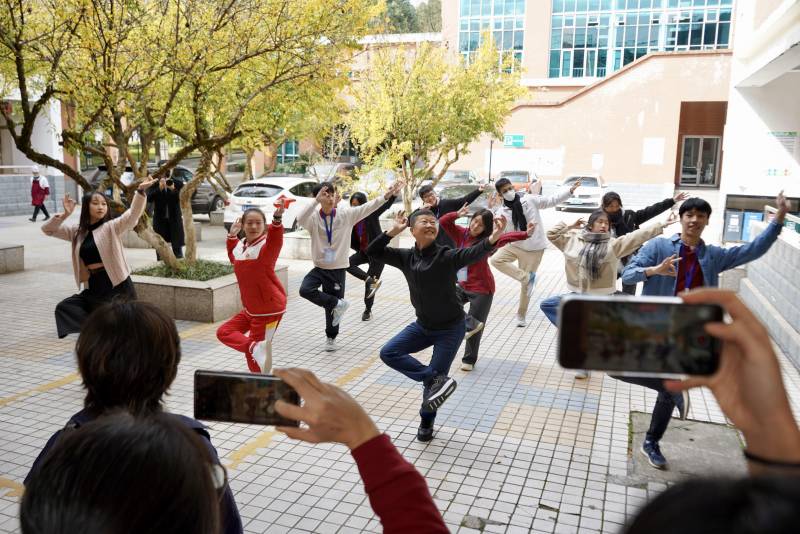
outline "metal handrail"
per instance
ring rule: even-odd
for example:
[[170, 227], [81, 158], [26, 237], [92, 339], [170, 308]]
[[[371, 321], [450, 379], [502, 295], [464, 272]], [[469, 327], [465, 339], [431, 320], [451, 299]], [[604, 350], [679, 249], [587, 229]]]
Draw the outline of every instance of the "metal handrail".
[[[776, 208], [765, 204], [764, 209], [764, 217], [765, 223], [768, 219], [768, 213], [777, 214], [778, 209]], [[785, 216], [785, 220], [788, 220], [797, 224], [800, 224], [800, 217], [787, 213]]]

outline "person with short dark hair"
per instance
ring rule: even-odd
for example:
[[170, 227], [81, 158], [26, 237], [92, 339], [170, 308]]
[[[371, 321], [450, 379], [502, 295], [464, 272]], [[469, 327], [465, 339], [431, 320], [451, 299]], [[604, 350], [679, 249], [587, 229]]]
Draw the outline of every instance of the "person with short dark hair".
[[[382, 284], [380, 277], [383, 271], [384, 264], [368, 256], [366, 250], [370, 242], [382, 232], [379, 217], [393, 205], [397, 197], [393, 194], [379, 209], [356, 223], [352, 230], [350, 248], [355, 251], [349, 258], [349, 266], [346, 272], [365, 282], [365, 294], [364, 298], [365, 308], [362, 314], [362, 321], [369, 321], [372, 317], [372, 307], [374, 303], [375, 294]], [[362, 192], [355, 192], [350, 199], [350, 206], [355, 207], [366, 204], [368, 200], [366, 195]], [[368, 263], [368, 272], [363, 271], [359, 266]]]
[[350, 304], [344, 299], [346, 270], [349, 266], [348, 248], [353, 228], [357, 222], [379, 209], [388, 199], [396, 194], [405, 184], [398, 179], [384, 195], [357, 207], [352, 206], [337, 208], [338, 196], [334, 185], [328, 181], [315, 185], [313, 191], [315, 202], [311, 203], [298, 214], [297, 221], [310, 235], [312, 258], [314, 268], [304, 277], [299, 290], [300, 295], [325, 311], [325, 329], [326, 341], [324, 350], [331, 352], [337, 349], [336, 341], [340, 323]]
[[[76, 433], [87, 424], [112, 411], [123, 410], [137, 416], [148, 416], [163, 412], [163, 398], [175, 379], [181, 357], [180, 338], [174, 321], [155, 305], [143, 302], [118, 300], [100, 307], [89, 316], [76, 344], [77, 363], [86, 393], [83, 409], [72, 416], [63, 428], [53, 435], [35, 460], [25, 481], [26, 486], [50, 451], [65, 436]], [[222, 510], [222, 521], [225, 534], [242, 533], [242, 523], [230, 488], [226, 485], [219, 505]], [[174, 414], [165, 414], [200, 436], [214, 464], [220, 464], [207, 430], [201, 423], [191, 418]]]
[[[154, 231], [170, 244], [176, 258], [183, 258], [183, 247], [185, 243], [182, 213], [180, 205], [180, 192], [184, 184], [181, 180], [176, 180], [170, 177], [161, 177], [157, 185], [153, 185], [148, 191], [147, 198], [153, 205], [152, 227]], [[157, 260], [161, 259], [157, 252]]]
[[95, 309], [114, 298], [136, 298], [136, 292], [130, 277], [130, 268], [126, 260], [122, 240], [123, 234], [135, 227], [146, 207], [145, 191], [156, 179], [149, 178], [139, 185], [129, 209], [117, 218], [111, 219], [109, 201], [101, 192], [96, 191], [84, 194], [79, 223], [71, 225], [64, 224], [77, 205], [75, 200], [65, 195], [63, 201], [64, 212], [55, 215], [41, 227], [44, 234], [71, 242], [72, 248], [72, 263], [75, 280], [79, 288], [83, 283], [84, 291], [63, 300], [56, 306], [55, 315], [58, 337], [62, 338], [72, 333], [80, 332], [85, 320]]
[[47, 178], [40, 175], [38, 166], [34, 165], [32, 168], [31, 187], [31, 203], [34, 207], [33, 215], [29, 220], [35, 223], [40, 210], [45, 215], [44, 222], [51, 218], [45, 205], [47, 198], [50, 194], [49, 185]]
[[[679, 208], [681, 231], [668, 238], [664, 237], [652, 240], [644, 245], [623, 270], [622, 281], [627, 284], [644, 283], [642, 294], [648, 296], [674, 296], [684, 291], [700, 287], [716, 287], [719, 283], [719, 275], [725, 271], [755, 260], [767, 252], [780, 234], [789, 205], [782, 191], [775, 200], [779, 210], [775, 218], [760, 235], [748, 244], [728, 248], [705, 244], [701, 236], [709, 221], [712, 209], [708, 202], [700, 198], [689, 198]], [[668, 427], [673, 411], [677, 407], [682, 418], [686, 419], [689, 408], [689, 395], [679, 395], [666, 390], [661, 379], [651, 378], [619, 378], [622, 380], [658, 391], [658, 396], [652, 414], [651, 423], [641, 450], [653, 467], [663, 470], [667, 465], [667, 460], [661, 452], [659, 443]]]
[[[688, 193], [677, 193], [671, 197], [640, 210], [623, 210], [621, 196], [615, 192], [608, 192], [603, 195], [601, 202], [601, 207], [608, 215], [612, 231], [615, 235], [619, 237], [636, 230], [645, 222], [671, 208], [677, 203], [689, 197]], [[623, 284], [622, 292], [635, 296], [636, 290], [636, 284]], [[621, 267], [626, 266], [632, 255], [621, 258]]]
[[528, 193], [523, 195], [517, 192], [508, 178], [501, 178], [494, 183], [499, 198], [494, 195], [490, 201], [490, 207], [496, 214], [504, 216], [508, 222], [507, 231], [526, 231], [528, 223], [533, 222], [536, 229], [528, 239], [510, 244], [493, 255], [490, 264], [504, 274], [519, 282], [519, 302], [515, 319], [518, 327], [527, 327], [527, 313], [536, 278], [536, 274], [545, 250], [548, 245], [540, 210], [554, 207], [569, 198], [581, 184], [581, 179], [576, 180], [569, 189], [563, 189], [548, 197], [541, 195], [542, 182], [538, 181], [530, 185]]
[[[465, 371], [472, 371], [477, 361], [482, 334], [491, 308], [495, 287], [494, 278], [489, 267], [488, 257], [485, 256], [478, 261], [457, 271], [457, 279], [464, 304], [469, 303], [469, 309], [466, 320], [465, 346], [461, 369]], [[494, 214], [488, 209], [479, 210], [472, 215], [467, 229], [457, 224], [456, 220], [469, 214], [466, 203], [458, 212], [446, 214], [439, 219], [441, 229], [448, 233], [458, 249], [467, 248], [492, 235]], [[496, 249], [527, 239], [532, 235], [536, 227], [536, 222], [527, 222], [526, 231], [505, 232], [496, 245]]]
[[[222, 343], [244, 354], [249, 370], [254, 373], [269, 373], [272, 367], [272, 341], [286, 308], [286, 291], [275, 272], [275, 266], [282, 247], [284, 228], [282, 224], [283, 206], [278, 206], [273, 213], [272, 224], [267, 227], [265, 214], [258, 208], [248, 208], [231, 226], [226, 244], [229, 261], [233, 264], [243, 307], [242, 311], [231, 318], [218, 328], [217, 337]], [[240, 240], [238, 236], [244, 227], [244, 238]]]
[[[407, 219], [403, 210], [396, 215], [393, 229], [383, 233], [371, 242], [367, 250], [368, 255], [402, 271], [408, 283], [411, 303], [418, 318], [381, 347], [380, 356], [384, 363], [413, 380], [423, 384], [423, 400], [420, 412], [421, 420], [417, 435], [418, 440], [425, 442], [433, 439], [433, 425], [437, 410], [456, 389], [456, 381], [448, 375], [450, 367], [465, 334], [465, 318], [462, 301], [457, 294], [457, 272], [487, 256], [494, 248], [503, 232], [506, 222], [502, 217], [494, 219], [492, 234], [467, 248], [455, 249], [437, 244], [438, 221], [434, 213], [426, 208], [413, 212]], [[412, 249], [388, 248], [389, 241], [406, 228], [410, 228], [415, 244]], [[433, 350], [430, 365], [425, 365], [411, 355], [432, 346]]]
[[[441, 199], [435, 191], [434, 186], [429, 183], [420, 187], [417, 194], [423, 203], [423, 207], [431, 211], [437, 219], [448, 213], [456, 212], [465, 204], [471, 204], [482, 194], [485, 189], [485, 185], [481, 184], [473, 191], [459, 198], [451, 199]], [[436, 242], [440, 245], [454, 248], [455, 244], [446, 232], [438, 232]]]
[[22, 534], [53, 534], [65, 532], [87, 534], [131, 534], [150, 533], [171, 534], [218, 534], [221, 530], [218, 496], [227, 486], [223, 469], [196, 433], [174, 416], [157, 413], [144, 417], [136, 417], [121, 411], [87, 422], [78, 429], [66, 430], [28, 478], [20, 507], [20, 521]]

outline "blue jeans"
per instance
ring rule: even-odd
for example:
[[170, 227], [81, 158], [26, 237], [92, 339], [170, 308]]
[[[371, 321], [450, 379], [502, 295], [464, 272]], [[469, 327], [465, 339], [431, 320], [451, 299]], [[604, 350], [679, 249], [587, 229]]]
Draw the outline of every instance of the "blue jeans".
[[[423, 327], [416, 321], [408, 325], [381, 348], [380, 357], [384, 363], [415, 381], [426, 384], [435, 376], [441, 374], [447, 375], [465, 334], [465, 322], [461, 320], [448, 329], [432, 330]], [[433, 354], [429, 365], [425, 365], [411, 355], [425, 349], [433, 345]], [[420, 410], [420, 415], [424, 423], [432, 423], [436, 415], [435, 411]]]
[[558, 308], [563, 295], [555, 295], [541, 301], [540, 305], [540, 309], [554, 326], [557, 326], [558, 322]]

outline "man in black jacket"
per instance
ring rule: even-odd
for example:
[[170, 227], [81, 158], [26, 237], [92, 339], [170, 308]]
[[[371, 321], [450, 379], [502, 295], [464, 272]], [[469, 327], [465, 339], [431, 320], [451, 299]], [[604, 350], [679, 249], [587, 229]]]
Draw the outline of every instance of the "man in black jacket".
[[[688, 198], [688, 193], [678, 193], [672, 198], [668, 198], [638, 211], [622, 209], [622, 203], [620, 195], [615, 192], [607, 192], [602, 198], [601, 204], [609, 219], [611, 230], [617, 238], [639, 229], [640, 225], [658, 215], [672, 208], [675, 204]], [[636, 295], [636, 284], [628, 285], [623, 283], [623, 292], [632, 295]], [[635, 253], [621, 259], [620, 268], [624, 267]]]
[[[183, 258], [184, 232], [182, 214], [180, 206], [180, 192], [183, 186], [183, 181], [162, 177], [157, 185], [152, 185], [147, 194], [148, 201], [153, 203], [154, 207], [153, 214], [153, 230], [170, 244], [176, 258]], [[161, 259], [157, 251], [157, 260]]]
[[[484, 191], [485, 185], [482, 184], [475, 190], [462, 197], [454, 199], [440, 199], [434, 190], [433, 185], [423, 185], [419, 190], [419, 196], [423, 203], [424, 207], [432, 212], [437, 220], [442, 216], [448, 213], [455, 212], [462, 208], [466, 204], [470, 204], [476, 200]], [[455, 244], [445, 231], [437, 233], [436, 242], [440, 245], [455, 248]]]
[[[383, 232], [378, 218], [392, 206], [397, 197], [393, 195], [376, 211], [358, 222], [353, 228], [351, 235], [351, 248], [356, 252], [349, 257], [349, 266], [346, 272], [365, 282], [365, 309], [362, 315], [362, 321], [369, 321], [372, 317], [371, 311], [374, 301], [374, 297], [381, 284], [380, 277], [384, 267], [383, 263], [368, 256], [366, 251], [370, 242]], [[350, 199], [350, 205], [354, 207], [365, 204], [368, 196], [361, 192], [355, 192]], [[366, 263], [369, 265], [367, 273], [363, 271], [359, 266]]]
[[[465, 318], [462, 301], [457, 294], [457, 272], [489, 254], [505, 229], [506, 221], [504, 217], [495, 218], [492, 235], [468, 248], [455, 248], [443, 247], [436, 242], [438, 223], [434, 213], [427, 209], [421, 209], [411, 214], [409, 221], [401, 211], [395, 218], [394, 227], [371, 242], [367, 250], [368, 255], [401, 270], [408, 283], [411, 302], [418, 318], [390, 340], [381, 348], [380, 357], [389, 366], [424, 386], [422, 407], [420, 411], [421, 422], [417, 435], [419, 441], [430, 441], [433, 436], [433, 424], [437, 410], [456, 389], [456, 381], [447, 375], [465, 333]], [[387, 247], [390, 240], [404, 230], [408, 224], [416, 243], [412, 249], [400, 249]], [[429, 365], [425, 365], [411, 355], [433, 345], [433, 354]]]

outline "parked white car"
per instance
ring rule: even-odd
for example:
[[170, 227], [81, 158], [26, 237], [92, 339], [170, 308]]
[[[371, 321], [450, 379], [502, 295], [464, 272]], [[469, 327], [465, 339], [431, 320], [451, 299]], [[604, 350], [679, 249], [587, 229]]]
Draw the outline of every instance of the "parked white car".
[[574, 209], [587, 210], [595, 210], [600, 208], [602, 197], [607, 187], [600, 176], [596, 174], [583, 174], [581, 175], [571, 175], [565, 178], [560, 187], [566, 189], [570, 188], [579, 178], [581, 181], [581, 186], [577, 188], [572, 197], [557, 206], [556, 210]]
[[226, 205], [224, 213], [224, 226], [228, 231], [236, 219], [247, 209], [253, 207], [261, 209], [267, 217], [267, 222], [271, 222], [271, 216], [275, 209], [274, 205], [280, 197], [284, 197], [294, 199], [283, 215], [283, 224], [287, 231], [295, 231], [298, 226], [296, 219], [298, 213], [304, 208], [315, 201], [312, 192], [314, 186], [318, 183], [317, 179], [306, 177], [271, 176], [243, 182], [235, 189]]

